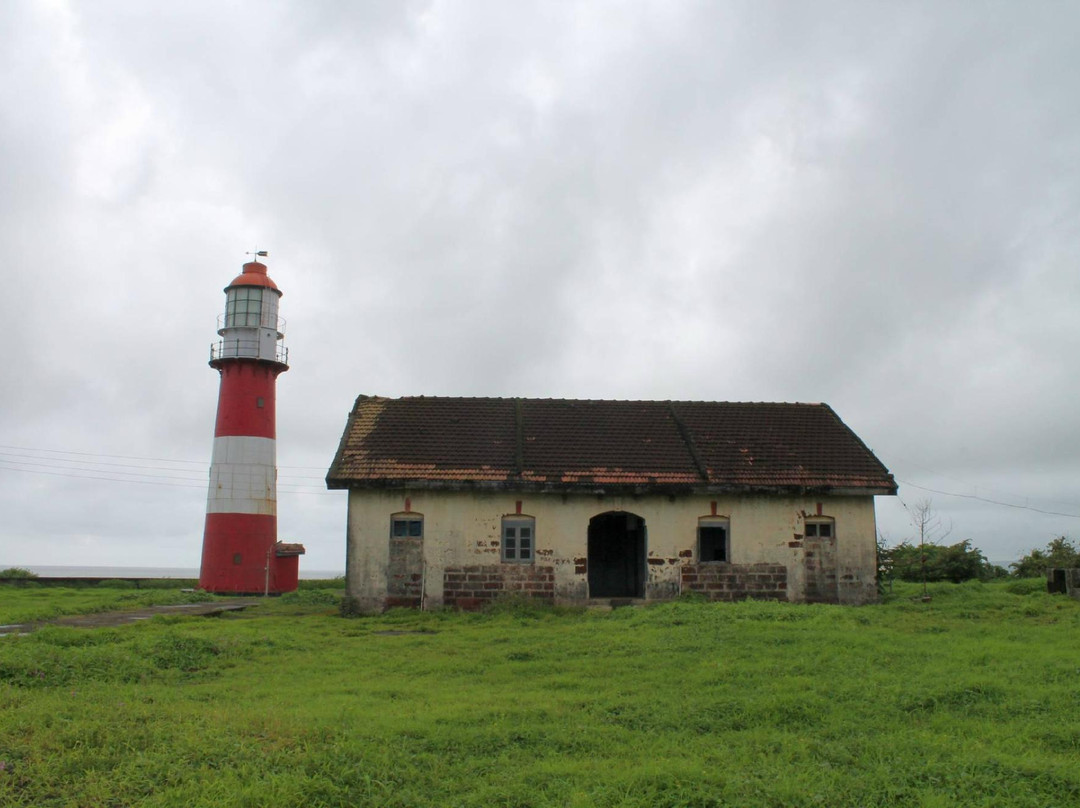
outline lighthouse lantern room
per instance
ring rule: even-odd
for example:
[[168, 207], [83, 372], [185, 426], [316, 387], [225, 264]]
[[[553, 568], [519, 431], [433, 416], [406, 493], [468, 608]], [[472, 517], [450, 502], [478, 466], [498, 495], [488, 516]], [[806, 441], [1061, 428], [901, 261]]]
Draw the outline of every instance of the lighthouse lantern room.
[[[288, 369], [288, 351], [283, 345], [285, 321], [278, 316], [281, 292], [269, 277], [264, 264], [255, 259], [243, 265], [242, 273], [225, 288], [226, 310], [218, 319], [219, 341], [211, 347], [210, 366], [219, 371], [220, 382], [199, 583], [200, 587], [210, 592], [260, 594], [288, 592], [297, 589], [298, 556], [304, 552], [302, 545], [277, 542], [275, 389], [277, 376]], [[256, 259], [267, 254], [258, 251]]]

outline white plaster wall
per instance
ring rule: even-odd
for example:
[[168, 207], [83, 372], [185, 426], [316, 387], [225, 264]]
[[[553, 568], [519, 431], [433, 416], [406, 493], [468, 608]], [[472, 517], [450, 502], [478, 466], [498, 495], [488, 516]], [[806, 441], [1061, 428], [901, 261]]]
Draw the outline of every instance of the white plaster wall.
[[347, 580], [348, 594], [359, 599], [362, 608], [380, 608], [385, 596], [391, 514], [405, 512], [408, 497], [411, 511], [424, 516], [425, 593], [428, 605], [441, 605], [443, 573], [450, 566], [500, 563], [499, 546], [502, 516], [516, 513], [516, 502], [521, 500], [521, 513], [536, 518], [536, 563], [555, 567], [556, 601], [570, 602], [587, 598], [586, 575], [575, 573], [576, 560], [586, 557], [588, 523], [593, 516], [610, 511], [627, 511], [642, 517], [646, 522], [648, 558], [664, 560], [662, 564], [648, 564], [647, 598], [668, 597], [678, 593], [681, 564], [695, 562], [697, 518], [712, 515], [711, 503], [716, 501], [716, 515], [730, 519], [730, 559], [733, 564], [774, 563], [788, 568], [788, 595], [791, 600], [802, 600], [805, 590], [804, 551], [801, 545], [804, 516], [820, 514], [835, 519], [838, 577], [842, 602], [864, 602], [875, 599], [876, 531], [872, 496], [819, 497], [719, 496], [653, 496], [633, 497], [584, 495], [352, 490], [349, 495]]

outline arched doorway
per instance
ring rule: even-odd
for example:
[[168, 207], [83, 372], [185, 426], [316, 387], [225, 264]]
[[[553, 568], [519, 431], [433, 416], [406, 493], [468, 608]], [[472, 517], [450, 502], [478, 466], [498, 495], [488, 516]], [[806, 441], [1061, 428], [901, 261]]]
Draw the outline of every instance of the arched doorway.
[[646, 574], [646, 536], [644, 519], [634, 514], [623, 512], [606, 512], [593, 517], [588, 525], [588, 545], [587, 549], [589, 596], [593, 598], [610, 597], [643, 597]]

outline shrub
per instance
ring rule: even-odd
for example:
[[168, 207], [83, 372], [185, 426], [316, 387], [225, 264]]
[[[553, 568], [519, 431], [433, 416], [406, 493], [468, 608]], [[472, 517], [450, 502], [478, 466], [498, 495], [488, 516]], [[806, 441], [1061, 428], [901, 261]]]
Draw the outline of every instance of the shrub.
[[339, 596], [336, 591], [325, 589], [300, 589], [293, 592], [283, 594], [281, 597], [281, 602], [299, 605], [336, 605], [339, 601]]
[[1044, 550], [1035, 549], [1010, 566], [1015, 577], [1022, 578], [1041, 577], [1045, 576], [1047, 568], [1080, 568], [1080, 550], [1074, 542], [1063, 535], [1050, 541]]
[[340, 606], [340, 613], [342, 617], [357, 617], [364, 616], [365, 612], [361, 607], [359, 599], [350, 596], [346, 596], [341, 599]]
[[302, 590], [321, 589], [336, 589], [341, 590], [345, 588], [345, 580], [342, 575], [341, 577], [326, 579], [302, 579], [298, 581], [298, 589]]
[[30, 580], [40, 577], [30, 570], [18, 567], [11, 567], [0, 571], [0, 578], [8, 578]]
[[927, 542], [922, 547], [905, 541], [896, 547], [879, 550], [879, 566], [900, 580], [914, 582], [922, 582], [924, 574], [926, 582], [950, 581], [956, 583], [974, 579], [985, 580], [999, 576], [1002, 569], [989, 563], [979, 549], [972, 546], [971, 540], [964, 540], [955, 544], [946, 546]]

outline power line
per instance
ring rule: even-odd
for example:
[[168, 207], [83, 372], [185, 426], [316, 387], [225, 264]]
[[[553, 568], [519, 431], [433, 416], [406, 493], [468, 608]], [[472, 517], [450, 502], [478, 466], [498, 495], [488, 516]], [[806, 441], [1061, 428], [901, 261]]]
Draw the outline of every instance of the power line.
[[942, 495], [969, 499], [1020, 510], [1026, 510], [1048, 515], [1052, 515], [1080, 519], [1080, 515], [1041, 509], [1026, 505], [1020, 505], [979, 496], [975, 494], [968, 494], [939, 490], [916, 484], [896, 477], [899, 482], [917, 489]]
[[68, 473], [60, 472], [40, 471], [31, 469], [17, 468], [5, 466], [0, 466], [0, 470], [13, 471], [34, 474], [115, 482], [135, 483], [164, 486], [196, 488], [204, 488], [204, 485], [190, 485], [179, 483], [156, 482], [148, 480], [140, 480], [116, 478], [102, 477]]
[[[134, 472], [113, 472], [109, 469], [99, 469], [95, 468], [81, 469], [80, 466], [107, 466], [121, 468], [143, 469], [153, 471], [162, 471], [183, 473], [197, 471], [193, 469], [177, 469], [159, 466], [152, 466], [124, 463], [113, 463], [102, 461], [78, 460], [65, 458], [39, 457], [35, 455], [22, 454], [7, 452], [0, 452], [0, 462], [7, 462], [58, 468], [69, 468], [64, 465], [58, 466], [51, 463], [33, 463], [28, 461], [53, 461], [57, 463], [72, 464], [71, 469], [107, 472], [119, 474], [128, 474]], [[305, 480], [310, 479], [325, 480], [325, 475], [279, 475], [279, 479], [288, 479]], [[202, 464], [205, 475], [208, 464]], [[5, 458], [22, 458], [18, 460], [9, 460]], [[195, 477], [185, 479], [203, 479]], [[292, 467], [278, 467], [282, 468], [294, 468]]]
[[[83, 469], [67, 471], [47, 471], [2, 464], [13, 462], [0, 460], [0, 471], [12, 471], [24, 473], [108, 482], [133, 483], [172, 487], [196, 488], [206, 490], [206, 481], [195, 482], [195, 478], [182, 478], [157, 475], [140, 475], [124, 472], [110, 472], [105, 470]], [[312, 495], [333, 495], [337, 492], [321, 490], [314, 486], [294, 486], [285, 485], [277, 487], [278, 493]], [[129, 474], [130, 477], [100, 476], [94, 471], [100, 471], [100, 474]], [[158, 481], [153, 479], [131, 479], [131, 477], [148, 477], [164, 480], [173, 480], [173, 482]], [[65, 468], [52, 466], [42, 466], [46, 468]], [[73, 471], [90, 472], [80, 474]], [[181, 480], [189, 480], [192, 482], [181, 482]], [[22, 464], [26, 465], [43, 465], [41, 464]]]
[[[138, 460], [199, 465], [205, 467], [209, 465], [205, 460], [201, 461], [164, 458], [133, 456], [107, 454], [29, 447], [4, 445], [0, 445], [0, 449], [74, 455], [88, 457], [101, 457], [117, 459]], [[321, 466], [313, 467], [279, 465], [279, 468], [322, 471], [325, 467]], [[104, 465], [104, 461], [92, 461]]]
[[[997, 490], [986, 485], [977, 485], [965, 480], [961, 480], [952, 476], [940, 473], [926, 466], [890, 453], [893, 458], [902, 466], [910, 466], [932, 475], [933, 477], [959, 484], [977, 491], [981, 488], [986, 491], [997, 496], [1006, 497], [1027, 502], [1031, 501], [1031, 497], [1013, 492]], [[1042, 498], [1035, 498], [1039, 501], [1049, 504], [1066, 506], [1080, 509], [1080, 504], [1073, 502], [1067, 502], [1060, 500], [1053, 500]]]
[[148, 457], [105, 454], [41, 448], [17, 446], [0, 445], [0, 449], [7, 449], [14, 450], [76, 455], [90, 457], [104, 457], [121, 459], [155, 461], [175, 463], [185, 463], [202, 465], [206, 465], [205, 461], [195, 461]]
[[[205, 479], [205, 475], [196, 477], [178, 477], [169, 475], [151, 474], [115, 470], [111, 468], [95, 468], [92, 466], [109, 466], [173, 472], [183, 474], [189, 471], [184, 469], [171, 469], [159, 467], [137, 466], [127, 464], [93, 463], [89, 461], [65, 461], [56, 457], [56, 463], [50, 462], [30, 462], [38, 460], [50, 461], [54, 458], [41, 458], [30, 456], [5, 455], [0, 452], [0, 463], [7, 463], [13, 465], [63, 469], [71, 471], [82, 471], [113, 474], [118, 475], [156, 477], [163, 479], [172, 479], [196, 481], [201, 479]], [[20, 457], [29, 459], [8, 460], [8, 457]]]
[[[183, 473], [189, 470], [155, 466], [145, 466], [96, 460], [40, 457], [0, 452], [0, 464], [6, 463], [11, 465], [0, 465], [0, 470], [18, 471], [44, 475], [115, 482], [127, 482], [165, 486], [202, 488], [206, 477], [186, 477], [118, 471], [110, 469], [84, 468], [77, 466], [103, 466]], [[209, 466], [205, 461], [198, 461], [153, 457], [119, 455], [7, 445], [0, 445], [0, 449], [94, 458], [106, 458], [196, 465], [208, 470]], [[990, 504], [1049, 515], [1080, 519], [1080, 515], [1017, 504], [972, 494], [953, 492], [920, 485], [897, 477], [898, 482], [926, 492], [978, 501]], [[287, 483], [278, 488], [285, 493], [313, 495], [334, 495], [335, 492], [320, 490], [315, 486]], [[279, 475], [280, 480], [324, 479], [323, 475]], [[277, 466], [282, 469], [309, 470], [322, 471], [322, 467], [290, 466]], [[69, 473], [57, 471], [40, 471], [20, 466], [33, 466], [39, 469], [67, 469]], [[69, 466], [30, 462], [36, 460], [73, 464]], [[128, 479], [134, 477], [154, 478], [148, 480]], [[19, 460], [7, 460], [6, 457], [23, 458]], [[86, 474], [70, 473], [75, 471], [90, 472]], [[153, 480], [176, 481], [180, 482], [157, 482]], [[125, 476], [98, 476], [104, 474]]]

